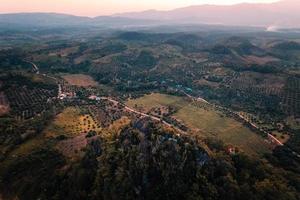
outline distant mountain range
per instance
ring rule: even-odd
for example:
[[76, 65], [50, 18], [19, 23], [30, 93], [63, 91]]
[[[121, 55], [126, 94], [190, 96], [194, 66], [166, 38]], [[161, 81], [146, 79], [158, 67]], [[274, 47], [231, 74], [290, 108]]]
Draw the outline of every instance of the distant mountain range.
[[126, 13], [114, 15], [115, 16], [124, 17], [134, 19], [150, 19], [155, 20], [176, 21], [177, 23], [212, 24], [217, 24], [235, 26], [233, 25], [242, 26], [260, 26], [274, 28], [278, 27], [291, 28], [300, 27], [300, 0], [284, 0], [273, 3], [259, 4], [252, 4], [246, 3], [226, 6], [216, 5], [205, 5], [193, 6], [167, 11], [160, 11], [152, 10], [141, 12]]
[[101, 16], [93, 18], [78, 16], [64, 14], [52, 13], [15, 13], [13, 14], [0, 14], [0, 28], [2, 27], [7, 29], [22, 28], [26, 28], [30, 29], [35, 28], [58, 28], [62, 27], [66, 28], [71, 27], [80, 27], [82, 28], [87, 27], [120, 28], [132, 26], [143, 26], [150, 25], [154, 23], [159, 25], [159, 23], [152, 20], [142, 19], [133, 19], [124, 17], [112, 16]]
[[94, 27], [117, 28], [139, 27], [163, 25], [203, 24], [231, 26], [249, 26], [264, 27], [272, 31], [278, 28], [300, 28], [300, 0], [283, 0], [278, 2], [265, 4], [252, 4], [246, 3], [226, 6], [214, 5], [205, 5], [193, 6], [166, 11], [149, 10], [141, 12], [123, 13], [117, 14], [110, 16], [102, 16], [93, 18], [76, 16], [63, 14], [49, 13], [27, 13], [5, 14], [0, 15], [0, 27], [11, 29], [18, 27], [28, 28], [39, 27], [51, 28], [52, 27]]

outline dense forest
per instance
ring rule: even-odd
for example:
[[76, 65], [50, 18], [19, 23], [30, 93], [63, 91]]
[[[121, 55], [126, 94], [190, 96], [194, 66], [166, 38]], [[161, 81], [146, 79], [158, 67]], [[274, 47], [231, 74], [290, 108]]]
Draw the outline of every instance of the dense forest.
[[207, 141], [214, 154], [210, 156], [197, 142], [197, 140], [184, 137], [179, 137], [148, 120], [144, 119], [133, 122], [129, 125], [124, 127], [116, 133], [112, 132], [105, 137], [92, 137], [83, 157], [75, 163], [70, 163], [58, 152], [46, 146], [33, 152], [24, 158], [18, 160], [1, 172], [1, 187], [14, 192], [6, 195], [18, 194], [19, 199], [124, 199], [236, 199], [278, 199], [295, 200], [299, 198], [299, 188], [300, 176], [271, 166], [262, 160], [254, 159], [242, 154], [230, 155], [225, 154], [225, 148], [221, 142], [215, 141]]

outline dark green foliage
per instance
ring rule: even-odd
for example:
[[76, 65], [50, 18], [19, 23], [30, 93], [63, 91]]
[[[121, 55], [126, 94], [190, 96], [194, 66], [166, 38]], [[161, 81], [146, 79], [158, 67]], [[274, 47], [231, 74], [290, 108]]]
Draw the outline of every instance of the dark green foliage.
[[[87, 150], [85, 155], [80, 162], [75, 164], [70, 168], [64, 172], [64, 175], [60, 177], [57, 184], [61, 187], [55, 191], [55, 199], [67, 199], [78, 200], [89, 199], [91, 198], [94, 181], [96, 177], [97, 169], [97, 162], [96, 158], [95, 149], [91, 150], [92, 147]], [[51, 199], [51, 196], [48, 196], [48, 199]]]
[[203, 38], [193, 34], [185, 34], [181, 33], [183, 34], [176, 34], [166, 41], [165, 43], [172, 45], [178, 46], [182, 48], [184, 52], [196, 52], [202, 49], [203, 47]]
[[285, 50], [300, 50], [300, 44], [296, 42], [292, 42], [293, 41], [289, 42], [282, 42], [273, 46], [272, 48], [276, 49]]
[[130, 61], [130, 64], [134, 66], [148, 69], [154, 67], [156, 65], [157, 61], [155, 57], [153, 56], [151, 52], [147, 51], [142, 51], [139, 55], [135, 60]]
[[96, 135], [97, 133], [94, 131], [92, 130], [88, 132], [86, 136], [87, 137], [92, 137]]
[[23, 66], [26, 66], [25, 62], [23, 60], [25, 56], [25, 54], [23, 50], [18, 48], [15, 49], [1, 50], [0, 51], [0, 70], [17, 69], [21, 69], [23, 64]]
[[[28, 156], [24, 158], [16, 159], [8, 168], [0, 172], [1, 180], [0, 185], [4, 193], [12, 191], [21, 199], [36, 199], [45, 195], [49, 196], [61, 186], [55, 185], [56, 171], [62, 167], [64, 163], [64, 158], [56, 152], [46, 149], [39, 149], [32, 153]], [[3, 188], [7, 188], [4, 191]]]
[[297, 195], [296, 190], [289, 186], [284, 177], [276, 173], [273, 168], [265, 164], [260, 161], [251, 159], [244, 155], [229, 156], [222, 154], [222, 145], [218, 145], [220, 150], [217, 157], [208, 159], [201, 151], [197, 150], [197, 145], [187, 139], [179, 138], [163, 133], [158, 130], [151, 130], [151, 125], [141, 125], [139, 121], [135, 126], [139, 130], [125, 129], [119, 135], [116, 143], [106, 146], [103, 153], [100, 157], [99, 164], [100, 173], [96, 182], [96, 196], [105, 199], [222, 199], [226, 200], [235, 199], [284, 199], [288, 200], [297, 199]]
[[[295, 173], [300, 174], [300, 158], [297, 157], [289, 148], [285, 147], [277, 147], [274, 151], [272, 160], [275, 164]], [[294, 139], [287, 144], [295, 150], [295, 151], [299, 152], [299, 139], [292, 138]]]
[[120, 39], [127, 40], [144, 40], [142, 39], [146, 38], [146, 34], [137, 32], [127, 32], [123, 33], [118, 36]]
[[31, 89], [40, 88], [40, 89], [55, 90], [57, 89], [57, 85], [55, 83], [37, 82], [32, 81], [32, 79], [28, 77], [23, 74], [13, 73], [7, 72], [9, 73], [7, 73], [0, 77], [0, 81], [3, 81], [4, 83], [2, 87], [3, 90], [9, 90], [11, 86], [15, 86], [20, 87], [25, 86]]
[[186, 198], [196, 177], [197, 170], [206, 162], [208, 158], [204, 151], [191, 141], [176, 137], [170, 134], [162, 132], [150, 123], [138, 121], [131, 127], [125, 128], [116, 139], [117, 143], [107, 144], [99, 160], [99, 173], [96, 184], [96, 196], [105, 199], [167, 199]]
[[100, 49], [97, 49], [92, 52], [95, 53], [96, 53], [102, 56], [103, 56], [119, 53], [125, 51], [127, 48], [127, 46], [121, 43], [116, 43], [114, 44], [109, 44], [105, 46]]
[[187, 137], [179, 137], [170, 132], [162, 130], [160, 126], [146, 119], [136, 121], [121, 130], [119, 134], [114, 134], [110, 139], [100, 138], [91, 140], [83, 157], [80, 161], [67, 165], [61, 155], [50, 149], [40, 149], [23, 158], [18, 159], [1, 172], [1, 186], [3, 194], [12, 195], [17, 194], [20, 200], [29, 198], [52, 199], [72, 199], [76, 200], [91, 199], [174, 199], [245, 200], [295, 200], [299, 198], [296, 188], [299, 180], [280, 169], [275, 168], [259, 160], [250, 158], [243, 154], [229, 155], [224, 154], [224, 145], [213, 140], [208, 141], [209, 145], [215, 152], [215, 157], [210, 157], [195, 140]]
[[9, 73], [1, 78], [0, 81], [3, 81], [4, 83], [2, 88], [5, 93], [6, 94], [10, 104], [11, 110], [10, 114], [21, 118], [28, 119], [33, 117], [37, 114], [41, 113], [47, 110], [50, 110], [51, 105], [50, 99], [57, 96], [58, 88], [56, 84], [51, 82], [49, 83], [45, 81], [32, 81], [32, 79], [28, 77], [24, 76], [20, 74]]
[[215, 46], [208, 51], [215, 54], [217, 54], [230, 55], [232, 53], [229, 48], [225, 47], [227, 46], [219, 45], [217, 45]]
[[261, 49], [255, 46], [248, 41], [247, 42], [243, 42], [236, 47], [235, 50], [241, 55], [263, 55], [264, 53], [265, 52]]

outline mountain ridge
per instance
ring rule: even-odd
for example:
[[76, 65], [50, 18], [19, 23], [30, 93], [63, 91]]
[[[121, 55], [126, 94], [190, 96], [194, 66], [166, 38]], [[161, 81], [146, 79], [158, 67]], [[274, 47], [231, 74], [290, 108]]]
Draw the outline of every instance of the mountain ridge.
[[245, 3], [230, 5], [212, 5], [208, 4], [202, 5], [196, 5], [165, 11], [153, 10], [147, 10], [139, 12], [118, 13], [113, 15], [92, 17], [79, 16], [68, 14], [52, 13], [54, 12], [44, 13], [16, 13], [0, 14], [0, 27], [11, 27], [15, 26], [24, 27], [57, 27], [74, 26], [85, 27], [89, 26], [96, 27], [115, 27], [120, 28], [124, 27], [139, 26], [167, 25], [171, 24], [173, 25], [194, 24], [199, 25], [204, 24], [213, 25], [236, 26], [263, 27], [269, 30], [275, 30], [278, 28], [300, 28], [300, 14], [297, 8], [300, 8], [300, 1], [294, 0], [284, 0], [273, 3]]
[[167, 11], [150, 10], [139, 12], [134, 12], [112, 15], [117, 16], [130, 18], [149, 19], [157, 19], [171, 21], [176, 21], [182, 23], [190, 22], [192, 21], [197, 23], [231, 25], [246, 26], [262, 26], [266, 27], [273, 26], [277, 26], [287, 28], [291, 28], [300, 27], [300, 15], [297, 8], [300, 8], [300, 1], [292, 0], [284, 0], [272, 3], [245, 3], [230, 5], [213, 5], [209, 4], [188, 6]]

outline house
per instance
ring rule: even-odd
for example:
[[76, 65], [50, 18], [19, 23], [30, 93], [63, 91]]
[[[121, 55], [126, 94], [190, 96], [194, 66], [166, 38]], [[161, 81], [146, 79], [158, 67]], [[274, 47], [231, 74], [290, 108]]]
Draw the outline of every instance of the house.
[[89, 100], [93, 100], [100, 101], [101, 99], [101, 98], [95, 95], [92, 95], [88, 97]]
[[93, 95], [92, 95], [87, 98], [90, 100], [96, 100], [97, 98], [97, 96]]
[[237, 153], [237, 150], [234, 146], [230, 145], [228, 147], [227, 145], [226, 151], [228, 154], [233, 155]]

